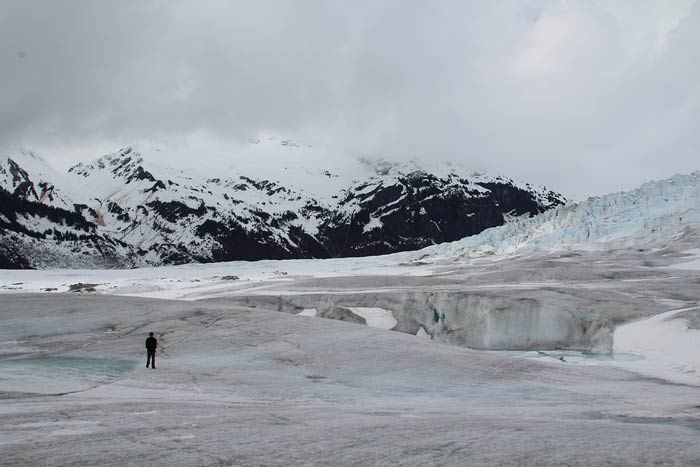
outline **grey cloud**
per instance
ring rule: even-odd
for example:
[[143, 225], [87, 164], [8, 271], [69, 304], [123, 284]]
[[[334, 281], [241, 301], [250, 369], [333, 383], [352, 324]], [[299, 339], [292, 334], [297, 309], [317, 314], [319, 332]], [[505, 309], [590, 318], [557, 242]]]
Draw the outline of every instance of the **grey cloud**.
[[696, 169], [700, 140], [694, 124], [700, 115], [700, 4], [691, 0], [622, 2], [506, 1], [341, 1], [337, 0], [219, 1], [61, 1], [8, 0], [0, 3], [0, 144], [46, 148], [45, 155], [56, 162], [72, 157], [67, 148], [81, 152], [148, 139], [164, 141], [203, 131], [223, 145], [264, 132], [337, 146], [339, 157], [364, 156], [442, 158], [544, 184], [576, 197], [631, 187], [645, 180]]

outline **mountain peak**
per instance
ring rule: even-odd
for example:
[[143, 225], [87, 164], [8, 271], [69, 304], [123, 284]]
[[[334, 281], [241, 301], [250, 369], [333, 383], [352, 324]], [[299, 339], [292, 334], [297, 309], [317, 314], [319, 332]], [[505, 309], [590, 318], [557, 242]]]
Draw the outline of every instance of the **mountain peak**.
[[26, 148], [18, 147], [5, 151], [4, 159], [11, 162], [18, 167], [20, 167], [25, 171], [34, 175], [39, 175], [52, 176], [57, 173], [53, 167], [41, 156], [32, 150]]
[[80, 163], [69, 168], [67, 172], [77, 175], [88, 177], [98, 172], [109, 172], [113, 177], [123, 179], [127, 184], [139, 180], [147, 180], [153, 182], [157, 181], [155, 177], [148, 171], [143, 168], [143, 164], [144, 160], [141, 154], [132, 147], [125, 147], [114, 153], [108, 154], [88, 163]]
[[56, 185], [63, 186], [63, 176], [56, 171], [46, 160], [31, 150], [22, 148], [16, 148], [9, 152], [5, 159], [0, 161], [0, 187], [21, 198], [68, 209], [72, 208], [72, 202], [64, 190], [59, 190]]

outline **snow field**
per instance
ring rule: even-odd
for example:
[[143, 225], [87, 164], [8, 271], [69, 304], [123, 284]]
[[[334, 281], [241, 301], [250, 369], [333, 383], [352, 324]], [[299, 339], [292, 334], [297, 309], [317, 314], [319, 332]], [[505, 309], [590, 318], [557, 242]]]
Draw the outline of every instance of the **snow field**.
[[398, 323], [390, 310], [379, 308], [355, 307], [348, 307], [349, 310], [365, 319], [367, 326], [388, 330], [395, 328]]
[[686, 320], [676, 316], [684, 312], [692, 312], [700, 314], [700, 307], [694, 307], [668, 311], [649, 318], [624, 325], [616, 329], [614, 335], [614, 353], [640, 355], [644, 360], [622, 363], [620, 366], [646, 374], [684, 384], [691, 384], [700, 387], [700, 329], [690, 329]]
[[297, 315], [302, 316], [315, 317], [317, 313], [317, 310], [313, 308], [308, 308], [310, 309], [305, 309], [298, 313], [297, 314]]

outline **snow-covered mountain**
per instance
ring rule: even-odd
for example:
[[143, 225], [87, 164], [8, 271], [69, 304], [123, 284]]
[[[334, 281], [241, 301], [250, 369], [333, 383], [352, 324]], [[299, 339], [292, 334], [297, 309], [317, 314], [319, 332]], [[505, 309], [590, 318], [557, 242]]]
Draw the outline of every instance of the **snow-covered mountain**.
[[[215, 177], [160, 166], [147, 160], [132, 147], [71, 167], [66, 175], [58, 173], [39, 157], [27, 151], [5, 157], [0, 164], [0, 182], [4, 199], [0, 230], [3, 240], [2, 267], [90, 266], [117, 266], [154, 265], [212, 261], [335, 257], [373, 255], [416, 249], [469, 236], [514, 219], [535, 215], [564, 203], [564, 197], [546, 189], [518, 183], [506, 178], [462, 173], [455, 167], [443, 166], [427, 170], [414, 163], [358, 162], [351, 175], [324, 168], [288, 164], [263, 172], [237, 166], [219, 171]], [[282, 143], [286, 150], [302, 150], [302, 146]], [[82, 249], [82, 241], [92, 246]]]
[[0, 165], [0, 264], [1, 268], [21, 268], [59, 266], [82, 267], [128, 267], [134, 265], [130, 247], [124, 243], [99, 231], [96, 225], [85, 218], [81, 211], [87, 205], [80, 204], [77, 197], [64, 188], [71, 185], [65, 179], [40, 157], [29, 151], [20, 151], [12, 157], [5, 158]]
[[63, 209], [73, 210], [73, 203], [69, 195], [57, 188], [56, 184], [63, 186], [67, 185], [61, 174], [55, 170], [42, 158], [31, 151], [18, 149], [11, 157], [6, 157], [0, 164], [0, 187], [22, 199], [36, 202]]

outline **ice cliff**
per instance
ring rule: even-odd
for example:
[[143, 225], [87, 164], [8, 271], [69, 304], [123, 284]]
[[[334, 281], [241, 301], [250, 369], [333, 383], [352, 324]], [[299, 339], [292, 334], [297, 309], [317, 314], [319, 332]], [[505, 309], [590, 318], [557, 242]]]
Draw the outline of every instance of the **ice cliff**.
[[646, 183], [634, 190], [590, 198], [580, 203], [570, 203], [531, 218], [520, 218], [502, 226], [488, 229], [480, 234], [453, 242], [426, 248], [419, 256], [420, 260], [466, 256], [502, 255], [512, 253], [524, 253], [539, 250], [586, 250], [590, 251], [629, 248], [662, 248], [678, 239], [692, 235], [700, 228], [700, 170], [687, 175], [676, 175], [670, 178]]

